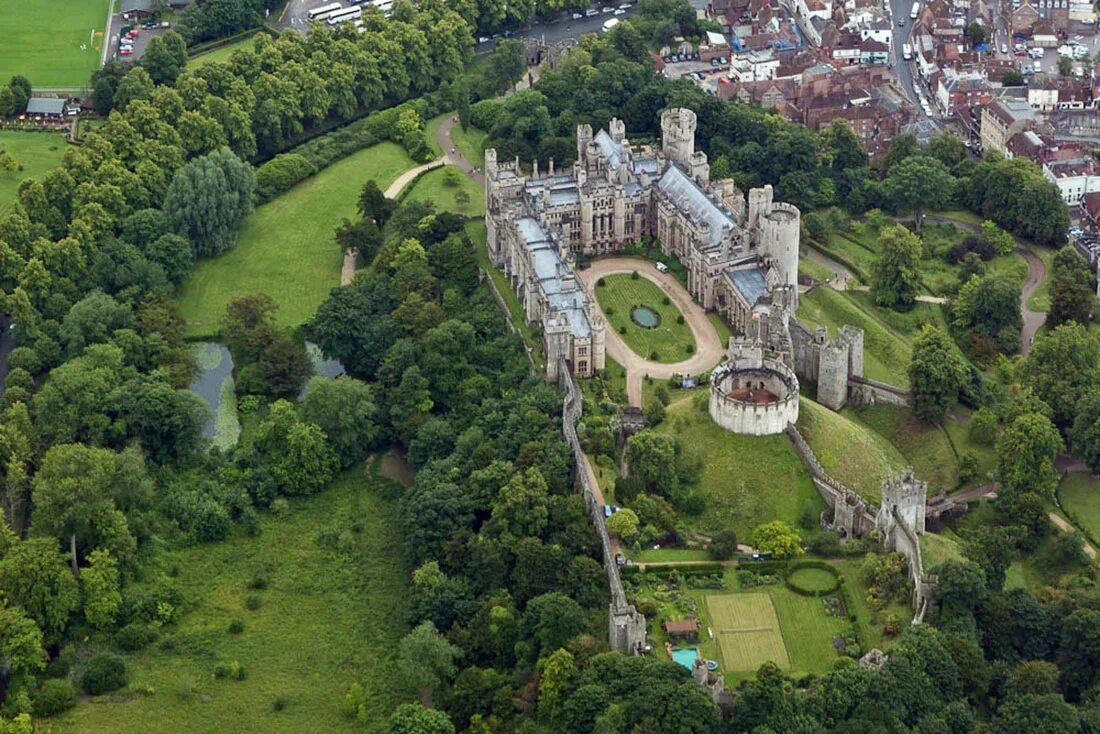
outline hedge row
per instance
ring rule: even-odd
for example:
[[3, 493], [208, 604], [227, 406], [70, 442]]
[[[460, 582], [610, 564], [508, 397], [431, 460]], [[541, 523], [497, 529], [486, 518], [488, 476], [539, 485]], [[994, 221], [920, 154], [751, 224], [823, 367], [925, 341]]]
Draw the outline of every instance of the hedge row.
[[[787, 570], [783, 575], [784, 582], [787, 588], [797, 594], [810, 597], [823, 597], [836, 593], [843, 583], [842, 579], [836, 569], [826, 562], [814, 559], [808, 559], [790, 564]], [[833, 583], [828, 589], [820, 590], [813, 590], [800, 587], [791, 580], [792, 575], [802, 569], [817, 569], [826, 571], [833, 577]]]
[[[645, 574], [660, 577], [669, 576], [673, 571], [682, 576], [691, 576], [706, 575], [723, 572], [724, 566], [719, 562], [694, 562], [672, 565], [661, 565], [657, 566], [649, 565], [645, 566]], [[631, 576], [641, 573], [641, 567], [637, 565], [620, 567], [620, 576]]]

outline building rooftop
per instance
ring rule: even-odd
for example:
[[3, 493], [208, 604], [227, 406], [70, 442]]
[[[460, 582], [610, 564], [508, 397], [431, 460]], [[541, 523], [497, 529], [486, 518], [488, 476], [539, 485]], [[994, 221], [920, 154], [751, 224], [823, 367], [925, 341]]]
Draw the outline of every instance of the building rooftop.
[[731, 214], [713, 200], [686, 174], [675, 165], [670, 165], [657, 184], [658, 188], [666, 195], [673, 204], [688, 214], [692, 220], [709, 226], [709, 244], [714, 245], [720, 243], [725, 236], [734, 229], [734, 222]]
[[755, 305], [760, 298], [767, 293], [767, 285], [764, 272], [760, 267], [751, 269], [731, 270], [726, 271], [727, 277], [735, 288], [750, 305]]
[[65, 106], [65, 100], [63, 99], [36, 97], [31, 97], [28, 102], [26, 112], [33, 115], [43, 114], [50, 115], [60, 115], [64, 114]]

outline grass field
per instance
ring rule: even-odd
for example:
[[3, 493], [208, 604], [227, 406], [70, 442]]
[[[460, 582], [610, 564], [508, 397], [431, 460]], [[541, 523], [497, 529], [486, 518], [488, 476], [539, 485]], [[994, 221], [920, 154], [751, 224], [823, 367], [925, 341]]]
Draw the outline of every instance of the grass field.
[[919, 536], [922, 564], [926, 571], [948, 560], [962, 560], [964, 556], [957, 540], [948, 533], [941, 534], [926, 532]]
[[[484, 152], [488, 134], [477, 128], [470, 126], [464, 131], [461, 126], [456, 124], [451, 130], [451, 138], [454, 145], [465, 157], [471, 164], [484, 170]], [[436, 130], [443, 121], [454, 116], [455, 112], [450, 112], [425, 121], [425, 136], [428, 144], [437, 157], [442, 156], [444, 152], [437, 139]]]
[[739, 537], [746, 538], [758, 524], [778, 519], [795, 525], [803, 514], [809, 513], [816, 517], [824, 508], [824, 503], [786, 435], [757, 437], [734, 434], [719, 427], [711, 419], [704, 404], [697, 408], [694, 399], [684, 399], [669, 406], [665, 421], [656, 429], [679, 438], [688, 454], [702, 461], [698, 490], [704, 498], [706, 508], [700, 517], [686, 519], [692, 530], [711, 533], [732, 527]]
[[855, 294], [843, 293], [826, 287], [816, 289], [807, 295], [800, 297], [797, 316], [810, 330], [819, 325], [825, 325], [832, 337], [842, 325], [851, 325], [864, 330], [864, 375], [868, 378], [907, 388], [909, 382], [907, 372], [912, 352], [910, 341], [888, 327], [884, 322], [851, 298]]
[[236, 246], [218, 257], [200, 262], [183, 286], [177, 299], [190, 336], [211, 336], [216, 333], [227, 305], [234, 297], [256, 293], [267, 293], [280, 306], [274, 318], [283, 325], [296, 326], [310, 319], [331, 289], [339, 284], [342, 256], [333, 239], [333, 231], [343, 218], [355, 217], [357, 193], [366, 179], [374, 178], [383, 190], [404, 170], [415, 165], [400, 146], [387, 142], [360, 151], [332, 165], [270, 202], [258, 208], [242, 226]]
[[[408, 573], [395, 549], [401, 546], [394, 503], [380, 498], [376, 480], [365, 477], [361, 467], [348, 473], [316, 497], [291, 500], [292, 511], [285, 517], [262, 514], [260, 535], [250, 538], [240, 531], [226, 541], [172, 552], [170, 562], [180, 570], [176, 581], [188, 600], [177, 627], [150, 648], [129, 657], [132, 692], [87, 699], [54, 723], [53, 732], [220, 732], [387, 731], [386, 717], [399, 701], [393, 656], [397, 641], [405, 632]], [[339, 709], [348, 686], [359, 681], [367, 694], [367, 725], [346, 719]], [[214, 679], [211, 671], [219, 661], [237, 660], [248, 673], [244, 681]], [[267, 572], [271, 584], [263, 591], [249, 591], [246, 586], [258, 569]], [[244, 620], [244, 633], [233, 636], [226, 631], [231, 619]], [[263, 600], [259, 609], [247, 610], [243, 600], [252, 593]], [[277, 713], [272, 706], [275, 698], [285, 699], [286, 707]], [[339, 539], [340, 549], [319, 539], [326, 535]]]
[[7, 0], [0, 11], [0, 76], [5, 84], [12, 75], [22, 75], [28, 78], [35, 88], [72, 88], [85, 86], [101, 61], [108, 7], [112, 0]]
[[1077, 472], [1066, 474], [1059, 487], [1058, 496], [1060, 503], [1072, 516], [1073, 521], [1081, 525], [1092, 537], [1100, 538], [1100, 480], [1095, 479], [1087, 473]]
[[909, 409], [891, 405], [875, 405], [856, 409], [844, 408], [842, 415], [847, 416], [881, 435], [899, 451], [908, 465], [912, 466], [917, 477], [929, 484], [929, 496], [934, 496], [942, 490], [953, 491], [958, 484], [958, 463], [950, 442], [943, 428], [925, 424], [918, 420]]
[[821, 592], [832, 589], [836, 583], [836, 576], [825, 569], [810, 567], [803, 567], [795, 570], [788, 578], [793, 584], [803, 589]]
[[187, 69], [192, 71], [210, 63], [228, 63], [233, 53], [239, 50], [252, 50], [254, 47], [254, 37], [249, 37], [196, 56], [192, 57], [187, 60]]
[[710, 617], [710, 625], [717, 637], [725, 669], [732, 671], [754, 671], [762, 664], [771, 660], [785, 670], [790, 668], [790, 661], [779, 626], [779, 620], [770, 595], [766, 593], [744, 593], [746, 594], [706, 595], [706, 604]]
[[[484, 215], [484, 189], [472, 179], [453, 166], [445, 166], [424, 173], [407, 191], [402, 200], [413, 200], [428, 201], [435, 205], [437, 211], [447, 211], [474, 217]], [[457, 200], [459, 192], [465, 192], [469, 198], [467, 204], [460, 204]]]
[[731, 337], [731, 331], [729, 326], [721, 315], [712, 311], [707, 313], [707, 317], [715, 329], [723, 349], [727, 348]]
[[[602, 277], [603, 285], [597, 284], [595, 289], [597, 300], [611, 328], [615, 329], [631, 349], [644, 358], [666, 363], [675, 363], [689, 358], [696, 346], [690, 327], [685, 323], [678, 323], [681, 313], [674, 304], [664, 302], [668, 298], [655, 283], [643, 277], [633, 278], [628, 274], [615, 274]], [[632, 319], [632, 310], [639, 305], [651, 309], [659, 315], [660, 321], [654, 328], [642, 327]]]
[[1028, 309], [1039, 312], [1050, 312], [1050, 289], [1052, 274], [1053, 251], [1047, 248], [1032, 245], [1028, 248], [1044, 263], [1046, 270], [1046, 275], [1035, 292], [1031, 295], [1026, 304]]
[[850, 419], [806, 398], [802, 398], [800, 404], [798, 428], [826, 472], [861, 495], [874, 501], [879, 499], [882, 481], [899, 474], [908, 464], [902, 454], [881, 435]]
[[[38, 178], [59, 165], [67, 145], [64, 136], [60, 133], [28, 132], [0, 130], [0, 151], [4, 151], [12, 155], [23, 170], [8, 171], [0, 172], [0, 215], [15, 202], [19, 185], [26, 178]], [[0, 68], [3, 68], [2, 59], [3, 50], [0, 50]], [[6, 78], [0, 77], [0, 83], [6, 83]], [[1, 18], [6, 11], [0, 11]]]

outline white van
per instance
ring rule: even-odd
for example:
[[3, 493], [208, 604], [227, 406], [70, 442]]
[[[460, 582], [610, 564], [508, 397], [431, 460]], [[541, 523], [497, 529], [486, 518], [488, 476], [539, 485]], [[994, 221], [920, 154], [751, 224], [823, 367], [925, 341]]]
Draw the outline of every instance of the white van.
[[655, 262], [655, 266], [658, 271], [662, 273], [670, 272], [668, 266], [661, 262]]
[[603, 32], [609, 32], [616, 26], [620, 23], [619, 18], [611, 18], [603, 23], [602, 28]]

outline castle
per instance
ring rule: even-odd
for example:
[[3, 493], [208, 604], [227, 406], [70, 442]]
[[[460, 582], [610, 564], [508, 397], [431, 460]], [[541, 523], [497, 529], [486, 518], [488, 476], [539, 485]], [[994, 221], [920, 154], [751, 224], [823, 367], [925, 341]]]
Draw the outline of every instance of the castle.
[[[706, 153], [695, 150], [696, 114], [687, 108], [671, 108], [661, 113], [661, 148], [629, 143], [622, 120], [613, 119], [595, 135], [587, 123], [577, 127], [577, 159], [569, 169], [556, 170], [552, 159], [543, 171], [535, 160], [529, 177], [521, 170], [519, 160], [499, 162], [495, 148], [485, 151], [487, 249], [492, 260], [507, 276], [523, 304], [526, 321], [542, 330], [548, 377], [554, 380], [560, 363], [579, 376], [589, 376], [605, 367], [605, 324], [597, 307], [574, 273], [575, 255], [596, 256], [620, 252], [625, 244], [653, 236], [666, 256], [678, 258], [687, 271], [687, 290], [704, 309], [718, 311], [737, 332], [748, 337], [759, 348], [754, 364], [782, 364], [824, 388], [830, 408], [843, 406], [851, 367], [862, 374], [862, 336], [842, 335], [835, 344], [800, 327], [790, 328], [798, 303], [800, 211], [790, 204], [775, 202], [771, 185], [749, 190], [747, 198], [731, 179], [711, 180]], [[786, 396], [793, 396], [796, 418], [798, 379], [784, 374], [776, 378]], [[769, 425], [768, 433], [782, 431], [778, 418], [758, 422], [732, 418], [720, 423]], [[727, 418], [737, 401], [725, 400]]]

